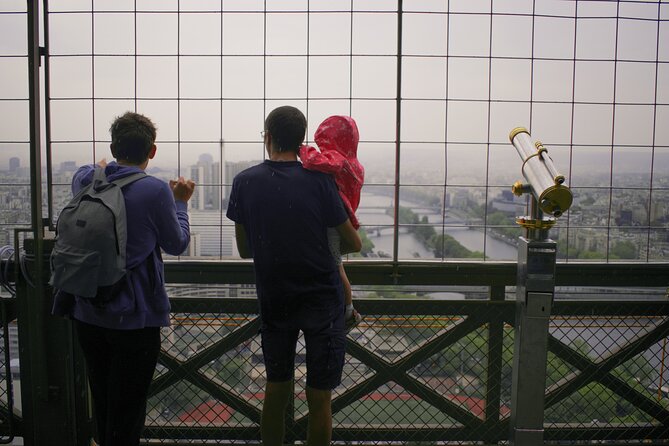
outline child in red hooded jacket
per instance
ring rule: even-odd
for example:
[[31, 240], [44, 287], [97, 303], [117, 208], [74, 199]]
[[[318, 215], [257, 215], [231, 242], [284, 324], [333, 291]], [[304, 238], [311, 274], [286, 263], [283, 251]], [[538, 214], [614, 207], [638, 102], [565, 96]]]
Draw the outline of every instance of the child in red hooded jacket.
[[[359, 134], [357, 126], [353, 118], [346, 116], [330, 116], [321, 123], [314, 136], [314, 140], [320, 151], [313, 147], [304, 145], [300, 148], [299, 156], [305, 168], [331, 174], [333, 175], [350, 220], [354, 228], [358, 229], [360, 225], [355, 214], [360, 201], [361, 190], [364, 180], [364, 169], [357, 158], [357, 148], [359, 140]], [[343, 284], [346, 308], [345, 323], [347, 333], [362, 320], [359, 313], [353, 308], [351, 286], [343, 266], [339, 249], [339, 235], [333, 227], [328, 229], [328, 240], [330, 244], [330, 249], [338, 265], [341, 278]]]

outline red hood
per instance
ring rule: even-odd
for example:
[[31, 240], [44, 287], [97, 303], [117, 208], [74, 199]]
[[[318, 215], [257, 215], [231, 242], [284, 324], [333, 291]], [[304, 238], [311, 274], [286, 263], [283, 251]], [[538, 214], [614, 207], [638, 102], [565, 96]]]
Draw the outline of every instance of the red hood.
[[314, 136], [314, 140], [321, 152], [332, 150], [336, 150], [347, 158], [353, 158], [356, 156], [359, 139], [359, 134], [357, 126], [355, 122], [351, 117], [345, 116], [330, 116], [321, 123]]

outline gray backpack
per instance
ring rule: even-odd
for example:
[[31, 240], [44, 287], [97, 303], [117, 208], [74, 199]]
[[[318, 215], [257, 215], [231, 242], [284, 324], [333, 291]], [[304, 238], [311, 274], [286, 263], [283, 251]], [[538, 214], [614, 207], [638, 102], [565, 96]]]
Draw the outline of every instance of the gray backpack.
[[103, 167], [96, 166], [93, 181], [88, 185], [83, 187], [62, 211], [58, 217], [56, 242], [50, 258], [51, 268], [50, 284], [56, 289], [81, 297], [90, 298], [103, 303], [114, 297], [123, 286], [126, 272], [126, 254], [127, 228], [125, 204], [122, 187], [146, 176], [144, 172], [139, 172], [108, 183]]

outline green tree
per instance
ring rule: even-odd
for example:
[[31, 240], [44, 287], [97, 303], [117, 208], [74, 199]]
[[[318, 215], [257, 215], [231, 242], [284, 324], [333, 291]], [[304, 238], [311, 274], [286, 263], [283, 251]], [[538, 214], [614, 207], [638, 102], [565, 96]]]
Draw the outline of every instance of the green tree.
[[520, 226], [515, 223], [515, 217], [507, 213], [500, 211], [489, 212], [487, 216], [487, 225], [492, 226], [497, 226], [514, 225], [510, 227], [499, 227], [491, 228], [492, 231], [510, 238], [517, 238], [522, 234]]
[[586, 259], [590, 260], [599, 259], [603, 259], [605, 258], [605, 254], [603, 252], [587, 250], [588, 251], [577, 251], [576, 255], [574, 256], [569, 256], [571, 257], [575, 257], [579, 259]]
[[434, 227], [430, 225], [428, 221], [427, 216], [423, 216], [420, 222], [421, 226], [416, 226], [411, 228], [410, 230], [415, 236], [415, 237], [425, 245], [429, 244], [431, 239], [436, 233]]
[[[622, 397], [599, 383], [594, 382], [583, 387], [568, 397], [548, 408], [545, 413], [545, 422], [550, 423], [568, 423], [572, 422], [589, 423], [596, 420], [602, 423], [635, 423], [652, 421], [650, 416], [635, 407]], [[487, 349], [487, 337], [484, 330], [479, 329], [444, 349], [422, 364], [423, 369], [418, 372], [423, 376], [456, 376], [463, 373], [479, 377], [486, 376], [487, 361], [485, 356]], [[647, 387], [657, 378], [657, 372], [643, 354], [640, 354], [610, 372], [642, 393], [648, 393]], [[501, 394], [502, 401], [510, 401], [514, 347], [514, 332], [508, 331], [503, 338], [502, 359], [504, 366], [502, 373]], [[576, 369], [549, 351], [546, 382], [548, 388], [574, 373]], [[592, 359], [593, 351], [586, 340], [575, 340], [570, 346], [576, 353]], [[467, 389], [468, 395], [483, 397], [484, 386], [478, 389]]]
[[[413, 225], [408, 227], [408, 232], [412, 234], [425, 248], [430, 250], [439, 258], [470, 258], [474, 257], [479, 258], [483, 258], [483, 254], [479, 252], [472, 252], [462, 245], [454, 238], [447, 234], [437, 234], [433, 226], [429, 223], [427, 216], [420, 217], [410, 209], [401, 206], [398, 211], [398, 219], [400, 224]], [[390, 208], [387, 213], [392, 212]]]
[[365, 229], [361, 227], [358, 231], [361, 238], [362, 243], [362, 247], [359, 253], [353, 253], [352, 256], [355, 257], [361, 257], [359, 256], [366, 257], [372, 253], [375, 246], [373, 242], [369, 238]]
[[633, 242], [629, 241], [619, 241], [614, 244], [611, 249], [610, 252], [611, 255], [621, 259], [637, 259], [637, 247]]
[[430, 245], [436, 257], [441, 258], [484, 258], [483, 253], [476, 251], [471, 251], [458, 242], [455, 238], [447, 234], [435, 234], [430, 240]]

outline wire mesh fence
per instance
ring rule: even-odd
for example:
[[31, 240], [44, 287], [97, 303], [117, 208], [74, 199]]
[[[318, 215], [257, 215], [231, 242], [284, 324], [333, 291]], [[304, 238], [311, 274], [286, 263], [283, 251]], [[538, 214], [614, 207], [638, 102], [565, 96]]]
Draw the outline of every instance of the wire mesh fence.
[[[108, 128], [114, 117], [129, 109], [151, 116], [158, 125], [159, 156], [152, 162], [153, 175], [166, 179], [191, 175], [199, 185], [191, 204], [194, 242], [188, 255], [195, 258], [237, 258], [231, 222], [224, 215], [234, 174], [265, 157], [259, 133], [266, 113], [285, 102], [302, 108], [309, 121], [309, 139], [322, 119], [333, 114], [353, 115], [361, 131], [359, 155], [367, 174], [359, 211], [364, 231], [374, 236], [366, 257], [507, 260], [514, 259], [515, 216], [525, 212], [526, 201], [511, 195], [509, 188], [520, 176], [520, 163], [507, 140], [510, 129], [522, 124], [543, 141], [574, 192], [574, 207], [559, 221], [554, 233], [560, 244], [559, 254], [564, 260], [655, 261], [667, 259], [667, 162], [669, 137], [662, 123], [668, 115], [668, 4], [663, 1], [423, 1], [309, 0], [287, 1], [44, 1], [44, 91], [47, 213], [52, 222], [69, 198], [72, 174], [78, 166], [110, 157]], [[0, 242], [9, 240], [10, 226], [29, 222], [29, 100], [25, 2], [6, 0], [0, 7], [3, 35], [0, 62], [5, 81], [0, 86], [0, 110], [10, 118], [0, 124], [0, 205]]]
[[589, 315], [558, 315], [553, 318], [550, 331], [545, 420], [546, 428], [567, 428], [573, 431], [572, 438], [582, 441], [595, 440], [615, 440], [626, 439], [632, 430], [658, 428], [666, 425], [669, 415], [669, 401], [666, 396], [666, 352], [669, 330], [669, 320], [666, 315], [649, 315], [641, 305], [627, 305], [623, 312], [616, 309], [614, 304], [610, 304], [608, 310]]
[[[11, 387], [11, 367], [5, 354], [5, 350], [3, 346], [0, 352], [0, 423], [0, 432], [7, 432], [11, 417], [11, 401], [10, 397]], [[0, 342], [4, 345], [4, 338], [6, 335], [6, 331], [0, 338]], [[4, 433], [0, 438], [0, 439], [4, 438]]]
[[[365, 317], [349, 335], [342, 383], [333, 393], [334, 441], [359, 444], [507, 444], [510, 420], [516, 315], [513, 287], [459, 286], [356, 286], [356, 307]], [[635, 444], [646, 440], [661, 444], [669, 434], [669, 307], [664, 290], [655, 288], [562, 287], [558, 287], [549, 330], [544, 423], [546, 441], [561, 444]], [[161, 444], [222, 444], [257, 443], [260, 438], [260, 419], [266, 381], [258, 331], [257, 303], [250, 285], [170, 284], [172, 324], [162, 330], [162, 351], [151, 388], [144, 440]], [[298, 341], [294, 395], [286, 421], [286, 443], [301, 443], [305, 440], [308, 409], [305, 394], [304, 342]], [[15, 433], [6, 425], [21, 412], [20, 402], [10, 401], [8, 383], [0, 385], [0, 425], [3, 435]], [[0, 370], [10, 379], [16, 347], [11, 347], [0, 356]], [[16, 340], [9, 329], [2, 335]]]
[[[444, 444], [499, 444], [507, 442], [511, 404], [511, 384], [514, 342], [514, 301], [441, 301], [398, 299], [361, 299], [355, 304], [364, 316], [362, 323], [349, 333], [342, 383], [333, 393], [333, 440], [360, 444], [417, 443]], [[669, 329], [669, 308], [664, 301], [622, 305], [560, 301], [551, 322], [546, 380], [545, 438], [582, 444], [599, 441], [657, 439], [667, 438], [669, 415], [665, 367]], [[147, 412], [147, 437], [167, 441], [179, 439], [210, 440], [220, 444], [259, 441], [259, 423], [266, 382], [253, 300], [239, 299], [223, 304], [195, 298], [178, 299], [179, 313], [173, 314], [173, 326], [163, 331], [163, 350]], [[300, 339], [296, 355], [294, 399], [289, 408], [286, 423], [286, 443], [300, 443], [306, 439], [307, 406], [305, 392], [304, 344]]]
[[15, 398], [16, 386], [15, 379], [18, 379], [20, 371], [17, 356], [18, 351], [16, 331], [16, 324], [10, 320], [10, 309], [13, 303], [13, 299], [1, 298], [0, 303], [0, 419], [0, 443], [6, 443], [11, 442], [16, 433], [15, 410], [16, 412]]

